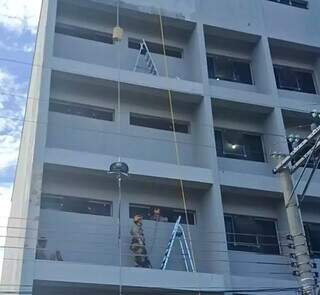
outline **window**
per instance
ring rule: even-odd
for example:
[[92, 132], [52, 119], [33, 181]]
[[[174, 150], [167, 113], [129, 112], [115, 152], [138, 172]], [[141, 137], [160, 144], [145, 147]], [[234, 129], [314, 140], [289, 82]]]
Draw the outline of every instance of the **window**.
[[263, 147], [262, 143], [261, 136], [257, 135], [247, 134], [240, 131], [230, 130], [215, 130], [215, 134], [217, 153], [218, 157], [221, 157], [237, 159], [241, 159], [260, 162], [265, 162]]
[[[171, 57], [180, 58], [180, 60], [183, 56], [183, 49], [177, 47], [169, 46], [165, 46], [166, 54], [166, 55]], [[163, 55], [163, 45], [161, 44], [156, 43], [147, 41], [145, 41], [147, 45], [150, 52]], [[143, 40], [132, 39], [134, 38], [129, 38], [128, 47], [132, 49], [135, 49], [140, 50], [140, 45], [142, 41]], [[143, 54], [145, 53], [143, 52], [142, 52]]]
[[309, 247], [310, 252], [313, 257], [320, 258], [320, 223], [306, 223], [304, 224], [305, 228], [306, 236]]
[[[181, 216], [181, 221], [182, 225], [187, 223], [185, 211], [182, 209], [169, 208], [167, 207], [153, 206], [134, 204], [130, 204], [129, 211], [129, 217], [132, 218], [136, 215], [140, 215], [146, 220], [154, 220], [153, 215], [154, 210], [156, 209], [160, 209], [160, 216], [159, 220], [163, 222], [167, 222], [174, 223], [176, 222], [179, 216]], [[196, 212], [194, 211], [188, 210], [187, 213], [188, 222], [191, 226], [196, 224]]]
[[268, 1], [279, 3], [288, 5], [300, 8], [308, 9], [308, 1], [304, 0], [270, 0]]
[[[162, 130], [173, 131], [173, 127], [172, 120], [168, 118], [162, 118], [153, 116], [130, 113], [130, 124], [132, 125], [150, 128], [158, 129]], [[191, 125], [187, 122], [175, 120], [174, 122], [175, 124], [175, 131], [181, 133], [189, 133], [189, 125]]]
[[207, 64], [208, 68], [209, 78], [219, 80], [224, 80], [229, 81], [249, 84], [253, 84], [252, 79], [250, 63], [249, 61], [241, 60], [229, 57], [223, 56], [211, 55], [207, 55]]
[[50, 100], [49, 110], [52, 112], [56, 112], [61, 113], [90, 118], [107, 121], [113, 121], [114, 119], [114, 111], [112, 110], [98, 107], [82, 104], [71, 102], [64, 101], [53, 99]]
[[280, 254], [279, 246], [276, 227], [276, 223], [274, 220], [249, 216], [235, 215], [226, 214], [225, 217], [226, 232], [228, 247], [229, 250], [252, 252], [257, 252], [267, 254]]
[[57, 33], [66, 35], [80, 38], [95, 41], [104, 43], [113, 44], [113, 41], [112, 34], [107, 33], [94, 30], [80, 27], [72, 25], [67, 24], [57, 23], [56, 25], [55, 32]]
[[278, 89], [281, 89], [302, 92], [307, 93], [316, 94], [316, 91], [312, 72], [293, 68], [285, 66], [274, 65], [274, 71]]
[[103, 216], [111, 216], [112, 212], [112, 203], [108, 201], [89, 199], [85, 198], [81, 198], [66, 196], [60, 196], [48, 194], [43, 194], [41, 200], [41, 209], [45, 209], [65, 212], [85, 214]]

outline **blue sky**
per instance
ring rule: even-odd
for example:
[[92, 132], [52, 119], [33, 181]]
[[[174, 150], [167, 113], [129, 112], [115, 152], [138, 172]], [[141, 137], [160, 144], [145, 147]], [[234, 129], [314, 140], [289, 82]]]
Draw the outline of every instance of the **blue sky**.
[[[0, 235], [3, 236], [5, 232], [3, 227], [6, 221], [4, 217], [9, 215], [11, 197], [16, 164], [17, 160], [27, 92], [32, 67], [31, 65], [35, 43], [37, 26], [40, 12], [41, 0], [0, 0], [0, 227]], [[0, 263], [3, 250], [0, 248]], [[4, 242], [0, 236], [0, 246]], [[0, 264], [0, 273], [1, 271], [1, 262]]]

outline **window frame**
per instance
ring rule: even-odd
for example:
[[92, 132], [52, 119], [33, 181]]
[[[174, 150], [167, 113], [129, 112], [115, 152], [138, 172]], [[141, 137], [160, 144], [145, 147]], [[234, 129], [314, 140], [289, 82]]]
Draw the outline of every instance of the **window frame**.
[[[208, 73], [209, 79], [216, 80], [218, 80], [232, 82], [249, 85], [255, 85], [253, 74], [252, 66], [252, 62], [250, 59], [233, 57], [231, 56], [218, 54], [208, 53], [208, 51], [206, 55], [207, 59], [207, 63]], [[218, 58], [228, 59], [228, 62], [232, 61], [232, 63], [237, 62], [245, 63], [249, 66], [250, 78], [250, 82], [246, 82], [237, 80], [235, 79], [236, 75], [236, 72], [233, 63], [233, 79], [221, 79], [218, 77], [216, 77], [214, 69], [213, 69], [212, 78], [209, 69], [209, 58], [211, 58], [213, 63], [213, 67], [214, 67], [214, 61], [215, 57]]]
[[[314, 225], [319, 227], [319, 233], [320, 231], [320, 223], [312, 222], [304, 222], [304, 225], [306, 236], [308, 247], [309, 247], [310, 255], [315, 258], [318, 259], [320, 258], [320, 249], [314, 251], [312, 248], [312, 246], [310, 236], [310, 229], [308, 228], [310, 225]], [[320, 236], [319, 237], [320, 239]]]
[[[308, 69], [299, 68], [281, 64], [273, 64], [275, 80], [276, 80], [277, 88], [280, 90], [294, 91], [299, 93], [303, 93], [317, 95], [318, 91], [317, 82], [314, 70]], [[286, 87], [285, 86], [281, 87], [281, 82], [277, 76], [279, 76], [279, 73], [276, 73], [276, 69], [282, 70], [284, 69], [289, 70], [293, 73], [295, 73], [295, 79], [297, 86], [296, 88], [292, 88]], [[306, 74], [310, 74], [312, 79], [313, 85], [315, 91], [313, 92], [305, 92], [301, 86], [299, 82], [299, 77], [298, 79], [297, 73], [301, 74], [305, 73]]]
[[[107, 44], [114, 45], [112, 35], [111, 33], [104, 32], [75, 25], [63, 23], [61, 22], [57, 22], [55, 26], [55, 33], [82, 39]], [[91, 35], [96, 37], [97, 38], [91, 37], [90, 37]], [[67, 30], [64, 33], [63, 30]]]
[[309, 1], [305, 0], [286, 0], [287, 3], [284, 3], [283, 0], [268, 0], [268, 1], [280, 4], [282, 4], [293, 7], [304, 9], [309, 9]]
[[[217, 145], [217, 140], [216, 142], [216, 146], [217, 156], [220, 157], [229, 159], [242, 160], [255, 162], [262, 163], [267, 163], [267, 158], [265, 152], [265, 147], [264, 143], [263, 134], [258, 133], [254, 132], [232, 129], [221, 128], [217, 127], [219, 128], [214, 128], [214, 132], [215, 138], [216, 140], [216, 136], [215, 132], [217, 131], [221, 133], [222, 145], [222, 150], [223, 156], [219, 156]], [[228, 154], [224, 152], [223, 137], [223, 132], [235, 132], [240, 134], [244, 136], [246, 135], [248, 136], [252, 136], [259, 137], [261, 145], [262, 151], [261, 149], [261, 153], [263, 160], [263, 161], [254, 160], [248, 158], [248, 155], [245, 149], [244, 150], [246, 154], [247, 155], [242, 158], [231, 157], [225, 156]]]
[[[132, 126], [146, 128], [164, 131], [171, 132], [173, 132], [172, 119], [170, 118], [151, 115], [141, 114], [133, 112], [129, 112], [129, 124]], [[190, 121], [178, 120], [174, 119], [175, 125], [175, 132], [178, 133], [182, 134], [191, 135], [191, 123]], [[133, 123], [132, 119], [136, 119], [136, 118], [140, 120], [142, 119], [153, 120], [160, 122], [161, 121], [167, 123], [170, 127], [171, 125], [172, 129], [168, 128], [160, 128], [149, 126], [146, 124]], [[180, 129], [179, 124], [183, 128], [181, 129], [186, 128], [186, 132], [181, 130], [178, 129]]]
[[[133, 203], [129, 203], [129, 217], [131, 220], [134, 216], [131, 213], [131, 208], [135, 207], [136, 208], [141, 208], [146, 209], [150, 212], [152, 212], [152, 209], [156, 208], [160, 208], [160, 210], [168, 210], [174, 213], [174, 212], [178, 213], [181, 212], [181, 215], [179, 214], [182, 218], [181, 220], [181, 224], [187, 224], [185, 220], [185, 213], [184, 209], [180, 208], [167, 207], [163, 206], [152, 205], [144, 204]], [[188, 218], [189, 224], [189, 225], [196, 226], [197, 224], [197, 215], [196, 210], [192, 210], [188, 209], [187, 212], [189, 217], [189, 214], [192, 215], [193, 219], [191, 223], [189, 219]], [[162, 221], [160, 220], [159, 222], [167, 223], [171, 223], [171, 224], [176, 222], [176, 220], [172, 221]], [[153, 219], [144, 217], [143, 219], [149, 221], [154, 221]]]
[[[108, 200], [95, 199], [91, 198], [86, 198], [73, 196], [61, 195], [46, 193], [42, 193], [41, 196], [40, 209], [43, 210], [49, 210], [67, 213], [81, 214], [86, 215], [96, 216], [105, 217], [113, 217], [113, 202]], [[59, 207], [60, 209], [48, 208], [44, 207], [45, 198], [46, 199], [56, 199], [65, 200], [71, 202], [76, 200], [77, 201], [83, 201], [89, 204], [92, 203], [100, 203], [108, 206], [110, 213], [110, 215], [100, 214], [93, 214], [89, 212], [89, 208], [87, 213], [73, 211], [67, 210], [62, 210], [63, 205]]]
[[[184, 57], [184, 49], [179, 47], [169, 45], [165, 45], [166, 55], [166, 56], [175, 58], [179, 59], [183, 59]], [[163, 49], [163, 45], [159, 43], [145, 40], [146, 43], [150, 52], [154, 54], [164, 55]], [[143, 40], [129, 37], [128, 40], [128, 48], [131, 49], [140, 50], [140, 45]]]
[[[58, 99], [50, 98], [49, 105], [49, 112], [59, 113], [62, 114], [74, 116], [91, 119], [102, 121], [113, 122], [115, 121], [115, 110], [107, 108], [95, 106], [87, 104], [80, 103], [69, 101], [62, 100]], [[55, 105], [59, 105], [60, 106], [62, 105], [66, 107], [74, 107], [86, 110], [86, 109], [92, 111], [96, 111], [100, 113], [104, 113], [110, 115], [110, 119], [106, 119], [89, 116], [82, 115], [79, 114], [66, 111], [65, 112], [59, 111], [53, 109]]]
[[[282, 251], [280, 243], [277, 219], [271, 218], [261, 217], [248, 215], [228, 213], [224, 213], [224, 219], [231, 218], [232, 226], [232, 231], [234, 232], [228, 233], [226, 227], [226, 237], [228, 249], [230, 251], [237, 251], [253, 253], [257, 253], [265, 255], [281, 255]], [[252, 218], [253, 220], [273, 222], [274, 228], [276, 234], [275, 236], [271, 235], [255, 234], [235, 233], [234, 217], [241, 217]], [[276, 253], [269, 253], [258, 251], [249, 251], [250, 247], [253, 247], [250, 249], [258, 248], [262, 246], [269, 246], [273, 247], [277, 246], [278, 252]], [[250, 243], [237, 242], [236, 237], [238, 235], [249, 236], [253, 236], [256, 240], [256, 244]], [[269, 238], [273, 238], [277, 240], [277, 244], [271, 244], [263, 243], [259, 242], [259, 237]], [[248, 250], [236, 249], [237, 246], [248, 247]], [[231, 234], [232, 240], [230, 243], [228, 238]], [[235, 248], [229, 249], [229, 243]]]

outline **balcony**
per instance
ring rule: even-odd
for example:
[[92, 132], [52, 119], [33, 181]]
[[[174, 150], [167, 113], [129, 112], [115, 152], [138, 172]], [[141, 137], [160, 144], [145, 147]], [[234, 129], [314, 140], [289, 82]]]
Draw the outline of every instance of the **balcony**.
[[[112, 82], [85, 77], [54, 72], [52, 79], [49, 120], [48, 125], [47, 148], [54, 148], [112, 156], [117, 156], [146, 161], [152, 161], [177, 165], [177, 158], [167, 92], [155, 89], [121, 84], [121, 116], [117, 110], [117, 99], [116, 84]], [[201, 117], [197, 114], [201, 111], [202, 98], [194, 95], [174, 92], [172, 97], [175, 116], [175, 126], [181, 165], [203, 168], [210, 168], [210, 164], [207, 160], [211, 153], [210, 140], [205, 136], [209, 128], [203, 123]]]
[[285, 234], [288, 229], [285, 221], [281, 220], [282, 202], [282, 198], [280, 194], [267, 192], [259, 190], [242, 189], [224, 186], [222, 189], [222, 196], [228, 240], [228, 245], [230, 261], [230, 269], [232, 274], [238, 276], [264, 277], [268, 278], [272, 277], [284, 280], [293, 280], [288, 258], [285, 254], [287, 250]]
[[279, 143], [279, 136], [275, 130], [270, 130], [270, 125], [274, 118], [274, 113], [271, 108], [230, 102], [218, 99], [213, 99], [212, 104], [214, 127], [219, 168], [222, 184], [228, 186], [250, 187], [253, 189], [262, 189], [268, 191], [278, 191], [278, 186], [277, 179], [272, 173], [272, 165], [270, 161], [271, 152], [276, 148], [275, 143]]
[[[135, 266], [134, 254], [130, 250], [131, 239], [130, 230], [133, 224], [132, 217], [136, 214], [144, 215], [143, 226], [149, 260], [152, 265], [152, 270], [159, 270], [175, 222], [178, 216], [182, 217], [181, 223], [187, 236], [187, 244], [192, 247], [198, 272], [207, 273], [223, 273], [226, 266], [226, 247], [225, 236], [222, 232], [214, 235], [210, 232], [204, 234], [205, 230], [203, 226], [207, 220], [212, 218], [211, 214], [214, 208], [210, 208], [210, 188], [193, 187], [186, 183], [185, 188], [189, 226], [186, 225], [185, 213], [177, 182], [171, 182], [154, 178], [143, 179], [138, 177], [132, 176], [124, 180], [122, 188], [121, 217], [121, 253], [118, 239], [119, 225], [118, 221], [119, 205], [117, 184], [116, 180], [102, 172], [59, 166], [47, 165], [45, 166], [36, 258], [40, 261], [60, 264], [83, 264], [101, 266], [120, 267], [120, 252], [122, 259], [121, 266], [131, 268]], [[168, 271], [186, 272], [186, 268], [181, 253], [178, 241], [175, 242], [167, 267]], [[153, 213], [155, 208], [161, 208], [161, 217], [158, 222], [153, 220]]]
[[[117, 56], [120, 51], [120, 69], [133, 72], [139, 53], [139, 42], [143, 39], [147, 42], [152, 58], [160, 76], [166, 76], [162, 40], [160, 32], [159, 16], [132, 10], [126, 8], [120, 9], [120, 21], [125, 33], [122, 41], [119, 46], [113, 43], [112, 38], [112, 30], [116, 23], [116, 14], [115, 7], [111, 7], [107, 10], [94, 8], [91, 6], [87, 7], [81, 3], [59, 0], [54, 47], [54, 56], [60, 58], [79, 61], [90, 64], [114, 68], [118, 69], [118, 61]], [[195, 23], [177, 19], [163, 18], [166, 48], [168, 58], [169, 76], [174, 79], [201, 82], [200, 67], [197, 57], [194, 53], [195, 49], [199, 47], [197, 38], [194, 38], [195, 33]], [[149, 73], [144, 61], [144, 55], [142, 55], [140, 67], [137, 71]], [[82, 21], [86, 19], [86, 24]], [[72, 50], [77, 47], [77, 51]]]
[[308, 111], [312, 109], [313, 105], [317, 104], [319, 100], [318, 78], [319, 72], [319, 54], [318, 49], [313, 47], [274, 39], [269, 39], [271, 54], [274, 68], [274, 72], [281, 104], [284, 108], [289, 105], [292, 108], [303, 111]]
[[260, 100], [262, 104], [270, 100], [265, 94], [272, 94], [272, 82], [269, 77], [270, 69], [266, 58], [267, 50], [267, 43], [257, 35], [242, 33], [225, 29], [205, 25], [204, 30], [206, 46], [208, 73], [213, 95], [214, 96], [225, 93], [230, 97], [246, 96], [256, 102]]

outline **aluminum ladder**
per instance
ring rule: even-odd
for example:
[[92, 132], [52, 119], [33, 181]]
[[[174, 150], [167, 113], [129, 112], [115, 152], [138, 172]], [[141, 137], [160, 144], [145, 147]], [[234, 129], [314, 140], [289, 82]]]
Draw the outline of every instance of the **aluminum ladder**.
[[195, 273], [195, 269], [194, 265], [190, 252], [183, 227], [181, 225], [181, 216], [179, 216], [175, 224], [172, 232], [171, 237], [168, 243], [160, 269], [165, 271], [175, 240], [178, 239], [180, 244], [181, 252], [185, 265], [187, 273], [191, 271]]
[[[159, 76], [159, 72], [158, 71], [155, 63], [152, 58], [151, 54], [146, 43], [144, 39], [141, 40], [139, 52], [134, 68], [133, 72], [137, 72], [138, 69], [143, 69], [145, 73], [146, 72], [153, 75], [158, 76]], [[144, 67], [140, 66], [140, 62], [141, 58], [143, 58], [145, 65]]]

